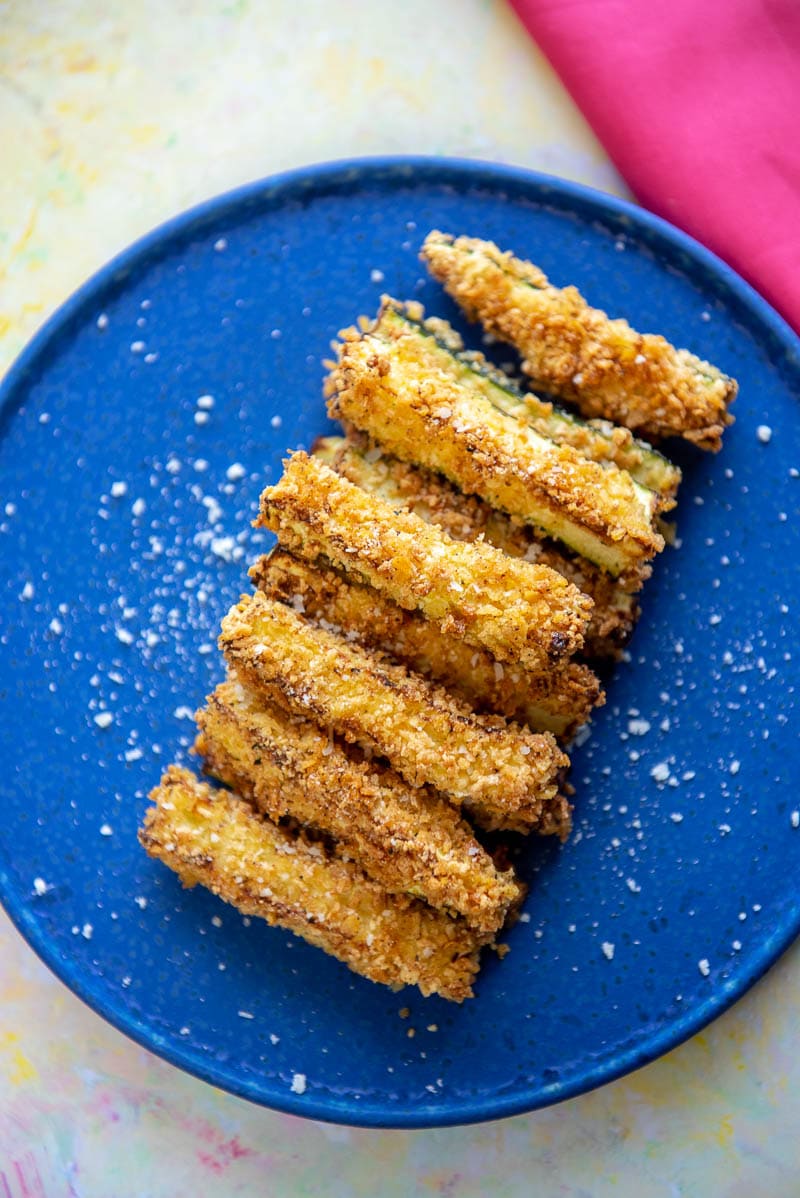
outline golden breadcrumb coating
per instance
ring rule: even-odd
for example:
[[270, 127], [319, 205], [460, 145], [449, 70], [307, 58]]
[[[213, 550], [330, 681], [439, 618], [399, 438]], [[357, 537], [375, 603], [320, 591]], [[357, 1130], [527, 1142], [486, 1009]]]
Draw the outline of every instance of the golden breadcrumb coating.
[[321, 561], [311, 564], [294, 558], [279, 548], [256, 562], [249, 574], [255, 585], [270, 597], [289, 604], [322, 627], [344, 630], [348, 637], [354, 635], [361, 644], [387, 652], [395, 659], [456, 693], [476, 710], [491, 712], [530, 726], [535, 731], [549, 731], [562, 739], [568, 739], [604, 699], [597, 677], [587, 666], [574, 662], [536, 674], [498, 662], [489, 654], [445, 635], [417, 612], [407, 612], [372, 588], [358, 584]]
[[354, 971], [374, 981], [393, 986], [416, 984], [424, 995], [435, 994], [457, 1002], [472, 996], [472, 984], [479, 967], [478, 951], [487, 938], [464, 924], [410, 897], [390, 894], [352, 862], [328, 856], [320, 845], [285, 830], [256, 814], [248, 803], [226, 791], [215, 790], [185, 770], [172, 765], [149, 797], [155, 805], [147, 811], [139, 839], [149, 855], [169, 866], [188, 888], [200, 883], [244, 914], [264, 918], [269, 924], [284, 927], [347, 964]]
[[474, 496], [464, 496], [440, 475], [387, 456], [353, 441], [331, 437], [320, 439], [314, 451], [337, 472], [362, 488], [378, 495], [391, 504], [406, 507], [422, 519], [442, 527], [453, 539], [471, 542], [481, 538], [509, 555], [549, 566], [591, 597], [594, 605], [585, 638], [584, 655], [591, 659], [617, 657], [628, 641], [640, 614], [638, 602], [626, 587], [639, 589], [651, 568], [642, 567], [628, 575], [625, 585], [585, 559], [568, 553], [538, 535], [531, 527], [513, 519]]
[[360, 337], [342, 342], [338, 360], [326, 382], [329, 414], [367, 433], [388, 453], [442, 473], [467, 494], [473, 494], [553, 537], [616, 576], [650, 559], [663, 548], [663, 539], [656, 531], [653, 522], [663, 500], [611, 463], [601, 464], [584, 457], [571, 446], [543, 438], [533, 428], [506, 414], [481, 394], [457, 381], [448, 373], [418, 362], [413, 338], [407, 337], [388, 342], [366, 330]]
[[[629, 473], [635, 481], [663, 496], [663, 510], [674, 506], [674, 498], [681, 480], [681, 470], [646, 442], [635, 439], [629, 430], [604, 420], [585, 421], [535, 394], [521, 390], [512, 378], [495, 366], [480, 352], [466, 351], [460, 335], [446, 320], [433, 317], [426, 318], [422, 305], [414, 301], [402, 303], [384, 295], [376, 321], [362, 320], [361, 327], [388, 341], [406, 339], [419, 363], [425, 363], [430, 371], [444, 371], [457, 381], [473, 389], [509, 415], [529, 425], [542, 436], [559, 444], [569, 445], [583, 456], [599, 462], [611, 462]], [[347, 341], [358, 335], [362, 329], [347, 329], [341, 335]]]
[[433, 275], [472, 320], [479, 320], [489, 333], [515, 346], [523, 357], [523, 369], [535, 383], [551, 393], [575, 403], [585, 416], [608, 418], [651, 438], [680, 436], [704, 449], [718, 451], [724, 428], [733, 421], [727, 409], [738, 391], [736, 382], [686, 350], [675, 348], [660, 335], [639, 334], [624, 319], [611, 319], [602, 311], [589, 306], [575, 287], [555, 288], [537, 267], [501, 250], [491, 242], [433, 232], [427, 236], [421, 255]]
[[572, 655], [582, 647], [592, 608], [592, 601], [550, 568], [516, 560], [484, 543], [462, 544], [408, 511], [397, 511], [381, 499], [362, 490], [305, 453], [293, 454], [280, 481], [262, 493], [259, 523], [275, 531], [282, 546], [311, 561], [321, 556], [365, 581], [408, 610], [418, 610], [437, 623], [441, 631], [492, 653], [499, 660], [534, 670]]
[[397, 775], [373, 762], [357, 761], [312, 722], [298, 719], [258, 697], [233, 677], [216, 689], [196, 718], [201, 734], [197, 747], [209, 773], [236, 790], [276, 822], [286, 815], [335, 839], [340, 849], [389, 892], [409, 893], [451, 913], [462, 915], [471, 925], [491, 934], [501, 928], [510, 907], [519, 903], [523, 894], [511, 871], [501, 873], [453, 807], [432, 791], [410, 788]]
[[559, 775], [569, 762], [549, 733], [533, 733], [496, 716], [478, 716], [453, 695], [400, 665], [307, 621], [288, 607], [257, 592], [234, 607], [223, 620], [220, 645], [231, 667], [246, 681], [301, 716], [309, 717], [349, 741], [384, 757], [411, 786], [433, 786], [457, 804], [471, 799], [493, 815], [495, 828], [531, 829], [538, 824], [543, 805], [557, 795]]

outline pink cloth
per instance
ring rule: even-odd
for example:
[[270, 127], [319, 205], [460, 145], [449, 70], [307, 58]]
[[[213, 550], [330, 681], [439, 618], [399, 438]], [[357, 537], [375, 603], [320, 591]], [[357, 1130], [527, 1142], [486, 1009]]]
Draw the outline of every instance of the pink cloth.
[[514, 8], [555, 68], [637, 199], [708, 246], [740, 272], [800, 331], [800, 0], [511, 0]]

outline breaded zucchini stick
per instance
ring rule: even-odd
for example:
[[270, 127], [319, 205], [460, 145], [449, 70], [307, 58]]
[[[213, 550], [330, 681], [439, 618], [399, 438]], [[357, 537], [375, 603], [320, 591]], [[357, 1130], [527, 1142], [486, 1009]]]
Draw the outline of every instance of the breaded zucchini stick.
[[290, 833], [256, 814], [248, 803], [226, 791], [215, 790], [185, 770], [172, 765], [150, 796], [155, 805], [147, 811], [139, 839], [149, 855], [169, 866], [188, 888], [200, 883], [244, 914], [264, 918], [269, 924], [284, 927], [347, 964], [354, 971], [374, 981], [393, 986], [416, 984], [424, 995], [435, 994], [457, 1002], [472, 996], [471, 986], [479, 967], [479, 948], [486, 938], [463, 923], [408, 897], [390, 894], [351, 862], [326, 855], [320, 845]]
[[241, 600], [223, 620], [220, 645], [230, 666], [249, 684], [303, 717], [309, 717], [349, 741], [385, 758], [411, 786], [433, 786], [458, 805], [470, 799], [492, 815], [495, 828], [531, 829], [538, 824], [544, 805], [558, 794], [559, 774], [569, 763], [549, 733], [536, 734], [494, 716], [478, 716], [447, 691], [337, 634], [311, 624], [288, 607], [258, 592]]
[[624, 319], [611, 319], [602, 311], [589, 306], [575, 287], [555, 288], [538, 268], [487, 241], [433, 232], [427, 236], [421, 255], [433, 275], [472, 320], [480, 320], [487, 332], [515, 346], [523, 357], [523, 369], [535, 385], [576, 404], [584, 416], [608, 418], [653, 439], [680, 436], [704, 449], [718, 451], [725, 427], [733, 421], [727, 408], [737, 394], [737, 382], [685, 349], [676, 349], [660, 335], [637, 333]]
[[[610, 462], [627, 471], [638, 484], [663, 495], [665, 508], [672, 506], [681, 480], [681, 471], [645, 441], [635, 439], [629, 430], [602, 420], [587, 422], [531, 392], [525, 392], [506, 374], [490, 363], [482, 353], [465, 351], [462, 339], [450, 323], [438, 318], [425, 318], [423, 306], [415, 302], [401, 303], [384, 295], [378, 315], [371, 328], [373, 335], [387, 342], [403, 341], [420, 363], [426, 363], [430, 372], [443, 372], [485, 398], [501, 411], [532, 427], [540, 435], [557, 443], [569, 445], [583, 456], [599, 462]], [[350, 339], [355, 330], [347, 330], [342, 336]]]
[[[511, 518], [474, 496], [464, 496], [440, 475], [364, 448], [356, 442], [329, 436], [317, 442], [314, 453], [344, 477], [395, 506], [406, 507], [422, 519], [442, 527], [453, 539], [471, 542], [481, 537], [507, 554], [549, 566], [591, 597], [594, 605], [585, 638], [584, 653], [588, 658], [616, 657], [628, 641], [640, 614], [637, 600], [621, 583], [583, 558], [572, 556], [538, 535], [534, 529]], [[649, 572], [649, 567], [643, 567], [635, 574], [629, 575], [626, 585], [639, 589]]]
[[410, 894], [459, 915], [483, 932], [493, 933], [502, 927], [510, 907], [521, 900], [522, 892], [511, 871], [501, 873], [454, 808], [434, 792], [410, 788], [394, 772], [354, 758], [311, 721], [301, 720], [264, 701], [233, 678], [218, 686], [196, 718], [201, 734], [196, 747], [204, 759], [207, 771], [255, 804], [276, 823], [286, 815], [335, 839], [341, 849], [389, 892]]
[[491, 655], [445, 635], [418, 613], [407, 612], [372, 588], [354, 582], [323, 562], [308, 564], [278, 549], [258, 560], [249, 573], [255, 585], [271, 598], [287, 603], [324, 627], [339, 627], [364, 645], [388, 652], [392, 657], [456, 693], [478, 711], [488, 711], [528, 725], [535, 731], [547, 731], [567, 740], [605, 699], [596, 676], [587, 666], [572, 661], [553, 670], [532, 674], [519, 667], [501, 665]]
[[311, 561], [323, 555], [340, 568], [366, 581], [407, 610], [419, 610], [445, 632], [492, 653], [499, 660], [534, 670], [569, 657], [582, 646], [593, 602], [550, 568], [516, 560], [484, 543], [463, 544], [407, 511], [397, 511], [381, 499], [367, 493], [304, 452], [293, 454], [280, 481], [262, 492], [259, 523], [274, 530], [282, 546]]
[[341, 344], [338, 362], [326, 381], [329, 415], [365, 432], [391, 454], [442, 473], [467, 494], [473, 494], [557, 539], [615, 576], [640, 566], [663, 548], [663, 540], [653, 525], [663, 500], [612, 463], [601, 464], [586, 458], [570, 445], [556, 443], [498, 408], [484, 395], [443, 371], [432, 371], [426, 361], [418, 361], [415, 337], [384, 341], [370, 330]]

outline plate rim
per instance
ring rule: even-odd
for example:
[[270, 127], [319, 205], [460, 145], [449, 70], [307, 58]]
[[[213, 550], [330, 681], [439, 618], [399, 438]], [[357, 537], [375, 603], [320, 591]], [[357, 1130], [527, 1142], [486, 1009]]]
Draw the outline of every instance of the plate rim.
[[[524, 167], [474, 158], [428, 155], [381, 155], [343, 158], [313, 163], [259, 178], [206, 199], [165, 220], [121, 250], [97, 270], [52, 312], [16, 357], [0, 381], [0, 433], [36, 363], [50, 353], [87, 305], [93, 304], [167, 242], [190, 235], [192, 227], [222, 220], [226, 215], [271, 193], [277, 196], [305, 183], [313, 195], [318, 185], [340, 179], [348, 191], [370, 181], [387, 181], [395, 174], [397, 184], [456, 180], [463, 188], [485, 186], [496, 191], [505, 183], [545, 199], [548, 191], [569, 202], [596, 209], [598, 217], [612, 216], [667, 242], [711, 275], [782, 345], [788, 361], [800, 367], [800, 339], [783, 317], [744, 279], [712, 251], [669, 222], [630, 201], [586, 185]], [[685, 1042], [740, 1000], [800, 936], [800, 906], [761, 942], [761, 953], [736, 980], [719, 986], [706, 1000], [628, 1049], [579, 1069], [566, 1082], [515, 1088], [512, 1093], [431, 1105], [382, 1106], [374, 1101], [363, 1106], [350, 1098], [327, 1100], [293, 1094], [287, 1086], [265, 1095], [264, 1087], [235, 1077], [221, 1064], [185, 1045], [174, 1044], [129, 1008], [112, 1005], [92, 983], [95, 974], [82, 963], [62, 956], [48, 937], [46, 923], [19, 901], [8, 869], [0, 865], [0, 901], [16, 930], [58, 980], [111, 1026], [167, 1062], [209, 1084], [264, 1107], [284, 1113], [353, 1127], [413, 1129], [467, 1125], [530, 1112], [586, 1093], [641, 1068]]]

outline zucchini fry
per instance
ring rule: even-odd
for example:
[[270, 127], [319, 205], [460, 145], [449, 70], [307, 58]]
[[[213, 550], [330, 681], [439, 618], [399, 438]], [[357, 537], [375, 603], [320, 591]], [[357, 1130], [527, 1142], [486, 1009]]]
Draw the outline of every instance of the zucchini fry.
[[276, 823], [286, 815], [333, 838], [342, 850], [379, 884], [392, 893], [408, 893], [450, 913], [462, 915], [470, 925], [491, 934], [503, 926], [509, 907], [520, 902], [523, 892], [510, 871], [501, 874], [454, 808], [435, 793], [408, 787], [397, 775], [372, 763], [356, 760], [312, 722], [298, 719], [256, 697], [233, 678], [217, 687], [196, 719], [201, 733], [196, 748], [204, 759], [207, 771], [250, 801]]
[[401, 666], [348, 641], [344, 637], [308, 623], [292, 609], [258, 592], [241, 600], [223, 620], [220, 645], [231, 668], [252, 687], [301, 716], [308, 717], [366, 751], [382, 755], [411, 786], [433, 786], [458, 806], [470, 799], [492, 818], [493, 828], [530, 829], [538, 825], [544, 804], [557, 796], [559, 775], [569, 762], [549, 733], [536, 734], [496, 717], [478, 715], [446, 691]]
[[389, 894], [351, 862], [327, 855], [319, 845], [261, 818], [238, 795], [213, 789], [185, 770], [172, 765], [150, 796], [155, 806], [148, 809], [139, 837], [147, 853], [171, 868], [188, 888], [200, 883], [244, 914], [264, 918], [269, 924], [284, 927], [347, 964], [354, 971], [376, 982], [393, 986], [416, 984], [424, 995], [435, 994], [457, 1002], [472, 996], [471, 984], [479, 968], [478, 951], [487, 939], [463, 923], [408, 897]]
[[472, 320], [480, 320], [487, 332], [515, 346], [523, 357], [523, 369], [535, 385], [576, 404], [583, 415], [613, 420], [652, 439], [680, 436], [706, 450], [719, 451], [723, 429], [733, 421], [727, 409], [737, 394], [737, 382], [686, 350], [675, 348], [659, 335], [637, 333], [624, 319], [609, 319], [603, 311], [590, 307], [575, 287], [555, 288], [537, 267], [500, 250], [494, 243], [465, 237], [455, 237], [435, 231], [427, 236], [421, 255], [432, 274]]
[[[585, 457], [598, 462], [610, 462], [627, 471], [638, 484], [663, 495], [665, 509], [672, 507], [681, 479], [681, 471], [645, 441], [635, 439], [630, 431], [603, 420], [588, 422], [531, 392], [523, 392], [510, 377], [490, 363], [481, 352], [465, 352], [462, 339], [449, 323], [437, 318], [425, 318], [423, 306], [415, 302], [402, 303], [385, 296], [372, 330], [374, 335], [385, 342], [403, 341], [420, 363], [426, 362], [431, 372], [441, 371], [485, 398], [502, 412], [528, 425], [543, 437], [559, 444], [569, 445]], [[350, 338], [351, 330], [343, 335]]]
[[553, 537], [616, 576], [639, 566], [663, 549], [663, 539], [654, 528], [654, 519], [663, 501], [656, 493], [643, 487], [612, 463], [601, 464], [584, 457], [569, 444], [558, 445], [495, 406], [486, 396], [416, 357], [416, 338], [408, 336], [386, 342], [369, 330], [342, 343], [338, 362], [326, 381], [329, 414], [368, 434], [390, 454], [440, 472], [464, 492], [475, 495]]
[[556, 669], [532, 675], [520, 667], [502, 666], [489, 654], [445, 635], [417, 613], [409, 613], [373, 589], [353, 582], [323, 562], [310, 565], [278, 549], [259, 559], [250, 571], [250, 579], [265, 595], [301, 610], [307, 618], [325, 627], [338, 627], [367, 647], [385, 651], [396, 660], [454, 692], [476, 710], [491, 712], [528, 725], [535, 731], [549, 731], [561, 739], [568, 739], [604, 699], [597, 677], [587, 666], [572, 661]]
[[[529, 526], [521, 524], [474, 496], [464, 496], [441, 476], [390, 457], [376, 456], [376, 452], [344, 438], [328, 437], [317, 442], [314, 453], [339, 473], [363, 489], [378, 495], [390, 504], [407, 508], [422, 519], [442, 527], [453, 539], [471, 542], [481, 538], [509, 555], [549, 566], [591, 597], [594, 606], [585, 636], [584, 655], [590, 659], [616, 658], [627, 643], [639, 617], [639, 606], [634, 596], [621, 583], [583, 558], [571, 556], [552, 543], [544, 540]], [[628, 577], [626, 586], [639, 589], [649, 572], [649, 567], [642, 567]]]
[[536, 670], [570, 656], [582, 646], [593, 602], [549, 567], [516, 560], [485, 543], [463, 544], [407, 511], [397, 511], [377, 496], [370, 495], [305, 453], [294, 453], [280, 481], [262, 492], [259, 524], [273, 529], [284, 548], [311, 561], [321, 556], [368, 583], [408, 610], [420, 610], [443, 631], [491, 652], [498, 660]]

